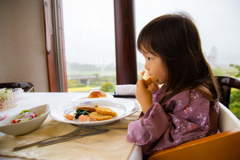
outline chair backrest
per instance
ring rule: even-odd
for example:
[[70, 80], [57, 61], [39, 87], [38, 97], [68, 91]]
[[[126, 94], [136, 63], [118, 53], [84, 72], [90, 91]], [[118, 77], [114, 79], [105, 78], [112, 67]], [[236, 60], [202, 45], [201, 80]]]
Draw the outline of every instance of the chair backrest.
[[234, 77], [226, 76], [215, 76], [217, 79], [218, 84], [219, 84], [221, 95], [220, 102], [225, 106], [228, 108], [229, 106], [230, 98], [231, 88], [235, 88], [240, 89], [240, 79]]
[[159, 151], [157, 151], [150, 156], [148, 160], [154, 160], [175, 159], [195, 160], [210, 159], [226, 160], [227, 159], [236, 160], [240, 159], [239, 149], [240, 141], [240, 122], [238, 118], [228, 109], [224, 105], [220, 104], [219, 126], [221, 133], [210, 136], [192, 141], [181, 144], [177, 146], [166, 149]]
[[219, 121], [219, 130], [222, 132], [228, 131], [236, 128], [240, 127], [240, 122], [238, 118], [227, 108], [221, 103], [220, 102]]
[[12, 88], [21, 88], [25, 91], [23, 92], [28, 92], [33, 91], [34, 87], [32, 83], [28, 82], [9, 82], [5, 83], [0, 83], [0, 88], [9, 88], [7, 89]]

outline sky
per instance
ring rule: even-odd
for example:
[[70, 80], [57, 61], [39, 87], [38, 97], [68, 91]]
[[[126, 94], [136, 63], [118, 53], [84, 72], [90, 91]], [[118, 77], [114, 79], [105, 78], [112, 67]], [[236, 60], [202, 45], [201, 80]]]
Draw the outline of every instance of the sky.
[[[202, 47], [203, 51], [206, 56], [210, 54], [213, 47], [217, 50], [215, 65], [226, 67], [231, 63], [236, 64], [240, 64], [240, 23], [239, 19], [240, 15], [240, 0], [167, 0], [135, 0], [135, 23], [136, 39], [141, 29], [151, 20], [163, 14], [182, 11], [188, 12], [192, 17], [199, 31], [202, 43]], [[66, 56], [67, 62], [76, 62], [82, 64], [95, 64], [100, 65], [105, 64], [115, 63], [115, 41], [113, 0], [63, 0], [63, 4], [64, 24]], [[141, 54], [137, 50], [137, 61], [144, 63], [144, 59]]]

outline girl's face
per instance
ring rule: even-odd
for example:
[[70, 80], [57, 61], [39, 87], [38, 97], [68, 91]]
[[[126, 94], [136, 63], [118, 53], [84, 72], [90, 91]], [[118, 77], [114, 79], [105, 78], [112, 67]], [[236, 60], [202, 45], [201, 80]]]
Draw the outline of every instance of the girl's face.
[[160, 84], [167, 83], [168, 79], [167, 69], [166, 68], [164, 64], [163, 63], [162, 59], [158, 56], [154, 55], [149, 52], [143, 47], [142, 47], [141, 51], [145, 59], [145, 69], [148, 70], [150, 76], [153, 75], [155, 75], [158, 79], [159, 80], [155, 83]]

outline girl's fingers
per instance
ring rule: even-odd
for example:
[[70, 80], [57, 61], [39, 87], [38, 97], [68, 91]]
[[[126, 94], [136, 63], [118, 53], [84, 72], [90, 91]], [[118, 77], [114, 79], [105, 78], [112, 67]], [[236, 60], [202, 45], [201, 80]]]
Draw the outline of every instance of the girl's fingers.
[[159, 88], [159, 87], [156, 83], [152, 83], [148, 88], [149, 90], [153, 92], [158, 90]]
[[140, 87], [144, 86], [144, 79], [140, 79], [137, 83], [137, 87]]

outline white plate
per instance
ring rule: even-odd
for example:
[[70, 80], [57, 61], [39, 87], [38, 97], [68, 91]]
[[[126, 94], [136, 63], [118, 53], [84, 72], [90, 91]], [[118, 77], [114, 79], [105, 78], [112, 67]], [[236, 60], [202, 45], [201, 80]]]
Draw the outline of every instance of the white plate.
[[[79, 101], [83, 99], [88, 99], [88, 96], [84, 95], [82, 95], [72, 98], [72, 101]], [[113, 98], [113, 95], [107, 94], [107, 97], [105, 98]]]
[[[53, 119], [61, 122], [74, 124], [79, 125], [83, 124], [87, 126], [91, 126], [102, 125], [114, 122], [130, 115], [134, 113], [139, 109], [139, 105], [135, 102], [130, 100], [118, 98], [96, 98], [92, 99], [85, 99], [78, 102], [73, 102], [61, 105], [56, 107], [52, 109], [49, 115]], [[78, 122], [78, 120], [69, 120], [63, 116], [67, 113], [75, 113], [76, 111], [77, 106], [95, 106], [93, 105], [97, 105], [100, 107], [107, 107], [111, 109], [116, 112], [118, 116], [112, 118], [112, 119], [100, 121], [88, 122]]]

